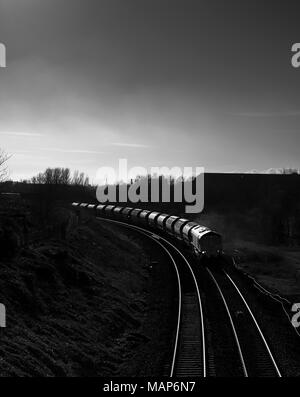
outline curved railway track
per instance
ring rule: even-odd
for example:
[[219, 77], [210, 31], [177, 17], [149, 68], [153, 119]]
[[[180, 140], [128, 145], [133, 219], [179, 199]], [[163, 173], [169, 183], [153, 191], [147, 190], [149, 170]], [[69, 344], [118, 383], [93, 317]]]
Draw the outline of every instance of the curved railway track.
[[[119, 221], [105, 218], [96, 218], [104, 221], [117, 224], [136, 231], [154, 241], [166, 252], [172, 262], [177, 275], [178, 289], [178, 317], [171, 364], [168, 371], [169, 376], [199, 377], [218, 376], [218, 371], [215, 371], [215, 367], [222, 367], [222, 376], [269, 377], [281, 377], [281, 373], [265, 337], [244, 297], [238, 287], [229, 275], [223, 270], [211, 267], [198, 273], [197, 269], [178, 248], [167, 239], [144, 228]], [[217, 354], [213, 352], [217, 340], [222, 344], [223, 354]], [[212, 298], [215, 302], [216, 312], [203, 307], [205, 301], [205, 307], [212, 304]], [[219, 335], [223, 327], [223, 338], [215, 338], [217, 328]], [[215, 356], [213, 361], [209, 353]], [[207, 284], [206, 292], [203, 284]], [[216, 286], [213, 292], [211, 286]], [[219, 297], [219, 302], [216, 296], [216, 292]]]
[[178, 301], [178, 313], [177, 326], [171, 364], [168, 373], [169, 377], [206, 377], [207, 372], [206, 367], [206, 358], [205, 335], [203, 311], [201, 298], [197, 281], [193, 270], [189, 262], [177, 247], [162, 237], [147, 230], [134, 225], [130, 225], [119, 221], [101, 218], [98, 219], [119, 224], [125, 227], [130, 228], [149, 238], [159, 244], [167, 253], [172, 262], [177, 275], [179, 296]]
[[217, 288], [225, 306], [236, 342], [236, 347], [239, 353], [240, 361], [242, 365], [244, 376], [248, 377], [282, 377], [281, 373], [269, 346], [267, 340], [246, 300], [238, 287], [231, 277], [222, 269], [212, 269], [206, 268], [207, 271]]

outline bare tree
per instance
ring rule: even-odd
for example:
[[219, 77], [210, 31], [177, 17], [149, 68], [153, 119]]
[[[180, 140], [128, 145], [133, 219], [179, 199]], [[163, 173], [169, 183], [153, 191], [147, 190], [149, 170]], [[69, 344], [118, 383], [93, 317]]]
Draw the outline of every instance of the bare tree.
[[89, 177], [84, 174], [84, 172], [79, 173], [78, 169], [77, 171], [76, 169], [73, 174], [72, 183], [73, 185], [80, 186], [88, 186], [89, 184]]
[[10, 157], [4, 151], [0, 149], [0, 182], [4, 181], [8, 176], [8, 169], [6, 165], [7, 162]]
[[65, 185], [89, 186], [89, 177], [82, 172], [80, 174], [78, 170], [73, 172], [73, 177], [71, 177], [71, 173], [69, 168], [60, 168], [47, 168], [44, 172], [37, 175], [31, 178], [31, 183], [36, 184], [51, 184], [58, 185], [56, 184]]
[[65, 185], [69, 185], [71, 183], [71, 179], [70, 170], [69, 168], [62, 168], [61, 173], [61, 183]]
[[287, 167], [288, 168], [283, 168], [282, 171], [283, 174], [299, 174], [299, 170], [295, 168]]
[[75, 170], [73, 174], [72, 183], [74, 185], [80, 185], [80, 181], [79, 172], [78, 170]]
[[87, 176], [85, 176], [83, 184], [85, 186], [89, 186], [89, 177]]

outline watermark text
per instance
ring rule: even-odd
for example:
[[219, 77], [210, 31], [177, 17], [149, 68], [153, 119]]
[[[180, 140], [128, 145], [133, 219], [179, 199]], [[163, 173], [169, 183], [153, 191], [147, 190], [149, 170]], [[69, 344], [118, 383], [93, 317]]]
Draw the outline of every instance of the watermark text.
[[296, 328], [298, 328], [300, 325], [300, 303], [294, 303], [291, 309], [291, 311], [295, 313], [292, 317], [292, 321], [291, 319], [292, 325]]
[[127, 159], [119, 159], [119, 168], [117, 172], [113, 167], [102, 167], [98, 169], [97, 176], [97, 189], [96, 194], [97, 200], [101, 203], [129, 202], [134, 203], [142, 202], [147, 203], [159, 202], [166, 203], [172, 202], [177, 203], [185, 203], [185, 213], [201, 213], [204, 207], [204, 167], [185, 167], [182, 169], [179, 167], [151, 167], [149, 171], [143, 167], [133, 167], [128, 169]]
[[294, 43], [292, 46], [291, 51], [294, 53], [291, 58], [291, 63], [294, 68], [299, 68], [300, 66], [300, 43]]
[[2, 43], [0, 43], [0, 68], [5, 68], [6, 66], [6, 46]]
[[6, 327], [6, 309], [4, 304], [0, 303], [0, 328], [2, 328]]

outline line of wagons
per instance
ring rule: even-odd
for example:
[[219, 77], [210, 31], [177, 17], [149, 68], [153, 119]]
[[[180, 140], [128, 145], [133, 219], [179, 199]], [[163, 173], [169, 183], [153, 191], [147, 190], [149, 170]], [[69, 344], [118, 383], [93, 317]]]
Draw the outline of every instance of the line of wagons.
[[219, 256], [222, 252], [222, 238], [220, 234], [208, 228], [190, 220], [176, 216], [158, 212], [129, 207], [124, 207], [112, 205], [81, 203], [72, 203], [72, 206], [82, 211], [92, 211], [96, 217], [101, 217], [119, 220], [139, 226], [162, 231], [180, 240], [190, 246], [198, 256], [212, 257]]

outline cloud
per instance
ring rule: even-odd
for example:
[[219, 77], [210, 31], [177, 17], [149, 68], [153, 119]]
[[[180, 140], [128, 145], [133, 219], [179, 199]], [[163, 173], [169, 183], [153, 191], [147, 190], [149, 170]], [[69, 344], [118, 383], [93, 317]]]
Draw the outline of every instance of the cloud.
[[20, 136], [37, 137], [43, 136], [45, 135], [40, 133], [24, 132], [6, 131], [0, 131], [0, 135]]
[[39, 148], [39, 150], [46, 151], [50, 151], [64, 153], [73, 153], [90, 154], [102, 154], [107, 152], [99, 151], [86, 150], [78, 149], [72, 149], [54, 148]]
[[115, 146], [124, 147], [141, 148], [147, 148], [150, 146], [148, 145], [136, 143], [124, 143], [114, 142], [116, 143], [111, 143], [108, 145]]
[[300, 112], [298, 111], [286, 111], [284, 112], [247, 112], [231, 113], [232, 116], [245, 117], [263, 118], [264, 117], [268, 118], [277, 117], [298, 117], [300, 116]]

